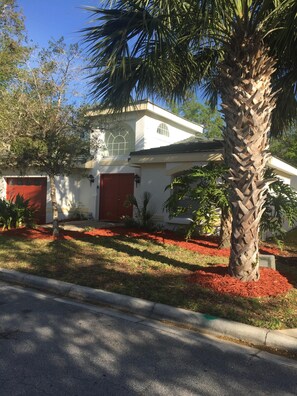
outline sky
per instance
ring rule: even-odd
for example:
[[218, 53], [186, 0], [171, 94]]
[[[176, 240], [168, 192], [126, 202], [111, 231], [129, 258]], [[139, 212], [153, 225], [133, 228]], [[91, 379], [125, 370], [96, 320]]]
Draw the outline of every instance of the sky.
[[[100, 0], [15, 0], [21, 10], [25, 18], [25, 27], [28, 38], [32, 45], [38, 45], [39, 48], [46, 48], [48, 44], [49, 40], [56, 40], [63, 36], [67, 44], [76, 43], [82, 40], [82, 36], [80, 30], [90, 25], [91, 13], [81, 8], [85, 6], [100, 6]], [[89, 93], [90, 89], [88, 85], [88, 80], [85, 73], [80, 74], [71, 85], [71, 90], [67, 95], [72, 103], [81, 103], [82, 101], [91, 102], [94, 100]], [[76, 90], [76, 95], [73, 94]]]
[[64, 35], [66, 43], [73, 43], [78, 42], [81, 38], [79, 31], [88, 25], [88, 19], [90, 19], [91, 13], [80, 8], [84, 6], [98, 6], [100, 2], [97, 0], [17, 0], [17, 3], [23, 11], [25, 18], [25, 23], [29, 38], [36, 44], [42, 47], [45, 47], [50, 39], [57, 39]]
[[[84, 6], [101, 6], [103, 1], [97, 0], [15, 0], [22, 10], [25, 17], [25, 25], [29, 40], [32, 40], [32, 44], [36, 44], [40, 47], [47, 47], [48, 41], [52, 39], [58, 39], [63, 36], [67, 44], [79, 42], [82, 38], [82, 34], [78, 31], [90, 25], [91, 13], [83, 9]], [[201, 93], [197, 90], [197, 95], [200, 101], [203, 101]], [[161, 101], [159, 104], [163, 106], [166, 104]], [[82, 81], [82, 85], [87, 86]]]

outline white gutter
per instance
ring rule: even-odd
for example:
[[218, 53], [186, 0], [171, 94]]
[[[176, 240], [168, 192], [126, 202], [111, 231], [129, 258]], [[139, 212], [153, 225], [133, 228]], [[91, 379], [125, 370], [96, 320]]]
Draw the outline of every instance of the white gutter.
[[268, 161], [268, 166], [271, 168], [287, 174], [291, 176], [297, 176], [297, 168], [296, 168], [277, 158], [272, 156]]

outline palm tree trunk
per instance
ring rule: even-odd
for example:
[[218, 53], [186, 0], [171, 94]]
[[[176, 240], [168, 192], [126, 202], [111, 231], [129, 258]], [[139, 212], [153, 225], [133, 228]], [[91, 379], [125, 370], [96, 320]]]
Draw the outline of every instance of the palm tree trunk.
[[268, 149], [268, 134], [271, 124], [271, 114], [275, 106], [274, 97], [271, 90], [271, 77], [274, 71], [274, 60], [268, 55], [269, 51], [260, 38], [242, 36], [238, 34], [231, 43], [228, 57], [221, 66], [223, 76], [220, 82], [222, 93], [222, 106], [226, 124], [225, 135], [225, 153], [227, 162], [230, 169], [230, 197], [232, 216], [231, 250], [229, 268], [230, 274], [243, 281], [253, 281], [259, 279], [259, 254], [258, 250], [259, 236], [259, 226], [264, 204], [267, 184], [263, 179], [265, 167], [269, 156]]
[[58, 236], [59, 234], [59, 229], [58, 212], [58, 208], [56, 196], [56, 191], [55, 180], [54, 175], [49, 175], [50, 185], [50, 192], [52, 207], [53, 228], [53, 236]]

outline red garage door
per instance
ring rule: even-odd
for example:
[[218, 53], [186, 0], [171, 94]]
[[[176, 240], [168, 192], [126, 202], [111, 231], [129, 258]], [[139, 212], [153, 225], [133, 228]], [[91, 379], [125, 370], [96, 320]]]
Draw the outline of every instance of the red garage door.
[[6, 194], [6, 199], [14, 199], [18, 194], [23, 196], [25, 199], [30, 201], [30, 204], [36, 208], [36, 218], [35, 220], [37, 224], [44, 224], [46, 221], [46, 196], [47, 182], [46, 178], [24, 177], [20, 177], [18, 178], [6, 178], [7, 185]]
[[133, 195], [134, 191], [134, 174], [102, 174], [100, 177], [100, 196], [99, 219], [103, 221], [120, 221], [122, 216], [127, 215], [132, 217], [133, 210], [132, 206], [128, 207], [124, 206], [128, 195]]

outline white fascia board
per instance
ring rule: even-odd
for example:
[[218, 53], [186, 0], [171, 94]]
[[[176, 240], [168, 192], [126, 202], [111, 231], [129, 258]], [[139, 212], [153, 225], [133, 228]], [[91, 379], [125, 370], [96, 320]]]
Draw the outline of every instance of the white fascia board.
[[181, 126], [190, 130], [194, 133], [203, 133], [203, 126], [187, 120], [170, 112], [170, 111], [164, 109], [148, 101], [146, 102], [140, 103], [133, 106], [129, 106], [125, 109], [124, 109], [122, 113], [112, 113], [112, 111], [108, 110], [94, 111], [90, 111], [87, 115], [92, 117], [97, 116], [103, 115], [122, 114], [133, 112], [145, 111], [150, 112], [158, 116], [169, 120]]
[[271, 168], [289, 175], [293, 176], [297, 176], [297, 168], [296, 168], [277, 158], [272, 156], [268, 161], [268, 166]]
[[149, 111], [157, 115], [167, 119], [184, 127], [191, 130], [196, 133], [203, 133], [203, 126], [192, 122], [187, 120], [168, 111], [150, 102], [147, 102], [147, 111]]
[[174, 162], [191, 162], [196, 161], [194, 162], [201, 161], [203, 162], [208, 161], [222, 161], [223, 157], [222, 153], [218, 152], [202, 152], [198, 153], [188, 153], [170, 154], [148, 155], [132, 155], [130, 161], [130, 165], [139, 164], [165, 163]]

